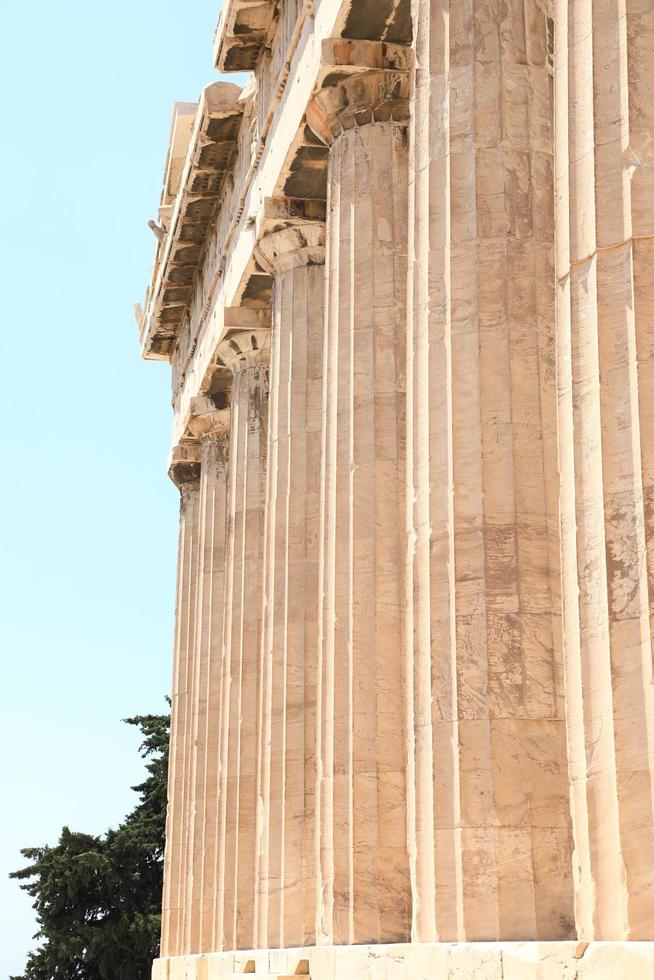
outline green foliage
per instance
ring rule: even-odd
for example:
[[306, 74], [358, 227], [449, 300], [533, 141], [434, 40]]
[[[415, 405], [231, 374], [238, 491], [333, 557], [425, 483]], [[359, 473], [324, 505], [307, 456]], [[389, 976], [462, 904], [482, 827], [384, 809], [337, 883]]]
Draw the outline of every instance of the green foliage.
[[39, 926], [39, 947], [29, 955], [24, 975], [9, 980], [148, 980], [153, 959], [158, 955], [162, 884], [169, 727], [169, 715], [147, 715], [126, 719], [126, 723], [139, 727], [144, 736], [140, 754], [147, 759], [147, 776], [143, 783], [132, 788], [139, 794], [139, 802], [118, 828], [98, 837], [74, 832], [64, 826], [57, 845], [23, 849], [21, 853], [31, 864], [10, 876], [22, 882], [21, 887], [33, 898]]

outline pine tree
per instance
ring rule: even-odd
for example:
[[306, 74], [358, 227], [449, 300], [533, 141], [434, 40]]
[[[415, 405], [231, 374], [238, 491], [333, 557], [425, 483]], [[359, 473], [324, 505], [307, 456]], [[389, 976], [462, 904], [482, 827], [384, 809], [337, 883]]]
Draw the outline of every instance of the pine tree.
[[39, 942], [38, 948], [29, 954], [24, 974], [9, 980], [148, 980], [153, 959], [158, 955], [162, 882], [170, 715], [147, 715], [126, 719], [127, 723], [138, 727], [144, 735], [141, 751], [148, 774], [144, 782], [132, 788], [140, 795], [138, 804], [119, 826], [98, 837], [72, 831], [64, 826], [57, 845], [22, 849], [21, 854], [32, 863], [10, 876], [23, 882], [20, 886], [33, 898], [39, 929], [35, 937]]

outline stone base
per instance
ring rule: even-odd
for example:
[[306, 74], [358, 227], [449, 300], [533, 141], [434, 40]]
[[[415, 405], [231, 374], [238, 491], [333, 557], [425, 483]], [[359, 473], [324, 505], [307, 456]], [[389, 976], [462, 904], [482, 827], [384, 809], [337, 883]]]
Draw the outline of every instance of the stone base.
[[314, 980], [451, 980], [587, 980], [654, 980], [654, 942], [574, 942], [536, 942], [409, 944], [310, 947], [291, 950], [260, 950], [251, 952], [221, 953], [156, 960], [153, 969], [153, 980], [236, 980], [242, 974], [255, 974], [263, 980], [290, 980], [295, 976], [308, 974]]

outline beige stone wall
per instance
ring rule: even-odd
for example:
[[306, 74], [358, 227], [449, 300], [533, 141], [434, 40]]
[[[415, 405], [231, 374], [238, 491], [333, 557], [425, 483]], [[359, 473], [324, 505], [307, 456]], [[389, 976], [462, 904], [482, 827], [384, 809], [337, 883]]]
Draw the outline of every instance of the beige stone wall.
[[[654, 706], [652, 702], [652, 614], [654, 610], [654, 344], [654, 7], [645, 0], [283, 0], [276, 20], [267, 4], [228, 0], [216, 48], [221, 67], [253, 67], [257, 83], [236, 99], [232, 91], [202, 101], [182, 177], [184, 209], [157, 261], [200, 232], [188, 187], [200, 188], [206, 242], [195, 244], [193, 302], [181, 313], [175, 349], [175, 445], [170, 470], [182, 496], [162, 950], [155, 977], [205, 979], [245, 972], [288, 974], [516, 978], [648, 976], [654, 963]], [[143, 325], [145, 350], [172, 344], [171, 284], [178, 268], [155, 268]]]

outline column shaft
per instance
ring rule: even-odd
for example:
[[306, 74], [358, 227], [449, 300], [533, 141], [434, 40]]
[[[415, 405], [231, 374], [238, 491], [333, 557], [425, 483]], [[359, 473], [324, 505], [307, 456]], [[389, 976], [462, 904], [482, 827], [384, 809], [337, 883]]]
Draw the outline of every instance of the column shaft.
[[[410, 737], [409, 841], [412, 858], [413, 938], [426, 941], [438, 935], [456, 935], [460, 912], [461, 862], [459, 842], [454, 830], [459, 824], [459, 807], [456, 696], [456, 641], [453, 598], [454, 538], [452, 475], [452, 417], [450, 275], [450, 212], [449, 56], [448, 4], [414, 3], [416, 62], [414, 97], [414, 123], [410, 129], [410, 194], [409, 217], [410, 280], [407, 320], [407, 503], [405, 519], [409, 532], [407, 544], [407, 719]], [[437, 700], [436, 725], [432, 724], [434, 695]], [[438, 867], [439, 887], [434, 876]]]
[[651, 11], [616, 0], [577, 1], [557, 7], [557, 50], [563, 49], [567, 58], [557, 73], [557, 132], [568, 131], [568, 143], [560, 146], [556, 167], [559, 198], [570, 205], [569, 235], [562, 219], [557, 254], [560, 323], [570, 322], [572, 405], [564, 405], [573, 421], [561, 420], [561, 430], [574, 446], [565, 478], [571, 491], [574, 482], [579, 598], [579, 642], [574, 635], [574, 614], [566, 622], [566, 677], [576, 850], [580, 858], [576, 900], [578, 933], [588, 939], [647, 938], [654, 903], [652, 782], [653, 736], [651, 606], [651, 564], [646, 511], [651, 453], [649, 343], [642, 312], [648, 301], [648, 276], [638, 277], [638, 255], [647, 254], [653, 216], [642, 203], [651, 197], [651, 152], [641, 143], [646, 109], [642, 101], [642, 82], [648, 71], [642, 53], [654, 36]]
[[216, 841], [218, 808], [219, 738], [221, 719], [223, 683], [223, 638], [227, 496], [228, 436], [219, 431], [205, 436], [202, 441], [202, 471], [200, 491], [200, 564], [198, 576], [198, 589], [194, 691], [192, 788], [190, 815], [192, 822], [192, 852], [188, 867], [190, 902], [186, 950], [191, 953], [212, 951], [216, 892]]
[[406, 800], [404, 724], [402, 541], [405, 403], [406, 227], [407, 173], [406, 128], [391, 121], [351, 128], [338, 137], [330, 150], [328, 211], [327, 308], [325, 327], [325, 449], [321, 573], [321, 676], [319, 769], [321, 776], [321, 842], [322, 906], [319, 911], [320, 933], [335, 943], [386, 942], [408, 938], [411, 912], [406, 837]]
[[647, 554], [650, 631], [654, 622], [654, 398], [654, 334], [650, 327], [654, 313], [654, 139], [654, 105], [651, 95], [654, 78], [652, 68], [652, 51], [654, 43], [654, 7], [646, 0], [626, 0], [629, 125], [629, 148], [626, 161], [631, 177], [631, 210], [633, 245], [634, 301], [639, 388], [640, 437]]
[[184, 938], [187, 915], [187, 889], [190, 764], [191, 753], [189, 726], [191, 707], [191, 683], [195, 637], [199, 540], [199, 463], [193, 459], [189, 464], [180, 466], [178, 482], [181, 494], [179, 547], [171, 717], [171, 729], [164, 871], [164, 886], [162, 920], [162, 956], [175, 956], [184, 952]]
[[223, 687], [222, 722], [219, 772], [218, 895], [215, 941], [222, 949], [246, 949], [255, 946], [254, 926], [256, 842], [256, 779], [259, 651], [261, 640], [262, 559], [266, 468], [267, 390], [267, 369], [262, 350], [225, 341], [221, 347], [234, 370], [227, 522], [226, 575], [224, 633], [225, 680]]
[[410, 656], [413, 793], [408, 837], [414, 846], [414, 938], [421, 940], [560, 939], [572, 934], [571, 834], [568, 808], [558, 549], [556, 391], [550, 367], [554, 353], [553, 184], [552, 99], [545, 16], [536, 3], [417, 1], [414, 5], [416, 32], [415, 114], [412, 130], [411, 269], [409, 336], [409, 495], [414, 505], [407, 511], [410, 569], [407, 625]]
[[311, 944], [315, 936], [316, 876], [315, 835], [317, 632], [319, 598], [318, 585], [318, 531], [320, 488], [323, 311], [324, 307], [324, 222], [278, 224], [260, 241], [260, 257], [274, 276], [271, 356], [265, 560], [263, 603], [265, 612], [262, 663], [261, 729], [259, 741], [259, 854], [256, 933], [260, 947], [284, 947]]

